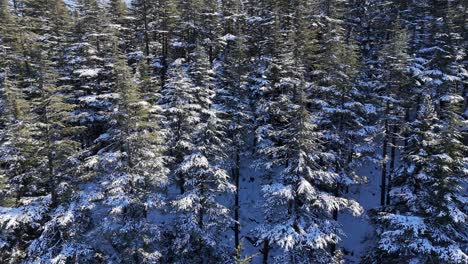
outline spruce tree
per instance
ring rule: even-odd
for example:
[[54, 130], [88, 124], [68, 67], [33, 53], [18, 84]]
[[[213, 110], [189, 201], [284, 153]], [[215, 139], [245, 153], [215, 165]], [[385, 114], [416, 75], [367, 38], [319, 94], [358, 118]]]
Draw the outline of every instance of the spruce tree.
[[392, 206], [385, 211], [378, 214], [376, 220], [379, 226], [378, 233], [379, 237], [377, 249], [372, 261], [380, 261], [386, 263], [391, 259], [407, 262], [413, 261], [459, 263], [466, 262], [468, 257], [465, 252], [466, 239], [464, 235], [466, 231], [466, 209], [463, 204], [465, 199], [461, 191], [461, 184], [466, 176], [464, 168], [466, 161], [466, 148], [460, 141], [462, 135], [456, 124], [459, 120], [459, 116], [452, 116], [449, 124], [442, 123], [435, 110], [430, 96], [426, 95], [423, 103], [420, 107], [417, 118], [411, 125], [410, 135], [408, 139], [408, 146], [402, 156], [401, 164], [392, 182], [392, 190], [390, 194], [392, 201]]
[[333, 257], [328, 253], [330, 245], [338, 242], [341, 234], [338, 224], [333, 219], [333, 212], [348, 209], [356, 215], [362, 213], [362, 208], [354, 201], [338, 197], [332, 191], [342, 175], [334, 171], [332, 158], [326, 151], [324, 141], [325, 135], [317, 130], [317, 125], [312, 120], [316, 120], [308, 108], [308, 99], [305, 94], [305, 89], [311, 85], [304, 81], [304, 69], [287, 44], [282, 49], [278, 75], [278, 81], [274, 83], [275, 101], [267, 104], [271, 118], [265, 138], [260, 144], [260, 153], [267, 159], [260, 162], [268, 168], [279, 168], [280, 173], [273, 176], [272, 182], [262, 188], [266, 202], [265, 207], [265, 222], [258, 227], [257, 232], [259, 239], [272, 246], [278, 246], [282, 252], [275, 258], [278, 262], [303, 263], [315, 262], [320, 263], [329, 263]]

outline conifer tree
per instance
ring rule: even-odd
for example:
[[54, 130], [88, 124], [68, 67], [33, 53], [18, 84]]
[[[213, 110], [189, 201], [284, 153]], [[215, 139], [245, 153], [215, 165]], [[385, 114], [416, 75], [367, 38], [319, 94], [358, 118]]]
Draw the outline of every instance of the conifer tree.
[[376, 254], [371, 262], [378, 261], [387, 262], [391, 259], [408, 262], [414, 261], [460, 263], [466, 262], [468, 257], [465, 252], [466, 239], [464, 235], [466, 231], [466, 209], [463, 204], [465, 198], [461, 192], [460, 185], [467, 173], [463, 168], [466, 163], [466, 147], [460, 142], [461, 132], [454, 125], [459, 121], [459, 116], [452, 116], [449, 125], [442, 123], [435, 110], [430, 96], [426, 95], [423, 103], [419, 109], [417, 118], [411, 125], [411, 133], [408, 140], [408, 146], [402, 156], [401, 164], [392, 182], [392, 190], [390, 194], [392, 201], [392, 206], [387, 210], [378, 214], [376, 220], [379, 225], [379, 239]]
[[[158, 125], [158, 116], [144, 99], [139, 86], [131, 76], [126, 57], [119, 52], [115, 43], [114, 58], [115, 62], [114, 71], [115, 81], [113, 87], [114, 91], [119, 95], [115, 109], [111, 116], [111, 127], [104, 136], [109, 145], [101, 151], [101, 157], [95, 157], [100, 160], [103, 180], [109, 181], [105, 189], [110, 195], [104, 202], [111, 208], [105, 222], [101, 227], [107, 240], [117, 251], [121, 260], [129, 263], [156, 262], [161, 257], [158, 246], [160, 231], [156, 223], [150, 222], [147, 217], [149, 211], [159, 207], [165, 202], [160, 194], [167, 184], [167, 174], [164, 141], [163, 135]], [[112, 159], [118, 159], [117, 165], [113, 164]]]
[[218, 76], [217, 85], [218, 86], [216, 100], [217, 104], [222, 108], [224, 114], [223, 119], [227, 121], [225, 132], [230, 141], [228, 153], [231, 153], [228, 158], [227, 162], [230, 167], [230, 174], [236, 188], [234, 196], [234, 248], [240, 247], [240, 230], [241, 226], [239, 214], [240, 210], [239, 198], [241, 194], [240, 179], [243, 176], [240, 174], [241, 158], [243, 154], [248, 148], [248, 141], [252, 128], [252, 114], [249, 101], [250, 97], [248, 88], [246, 82], [247, 58], [244, 52], [245, 48], [245, 37], [242, 33], [245, 21], [245, 14], [239, 1], [233, 1], [232, 6], [224, 6], [224, 11], [230, 14], [231, 18], [224, 18], [225, 20], [234, 19], [234, 22], [224, 21], [226, 35], [222, 36], [222, 41], [225, 42], [220, 67], [215, 70]]
[[[323, 8], [323, 14], [318, 19], [319, 27], [316, 34], [316, 41], [312, 43], [312, 49], [316, 53], [309, 58], [312, 63], [310, 75], [313, 82], [310, 93], [312, 108], [317, 111], [316, 120], [320, 130], [323, 134], [328, 156], [329, 170], [337, 175], [334, 185], [334, 195], [338, 197], [351, 185], [362, 183], [363, 179], [355, 171], [362, 163], [363, 159], [367, 158], [375, 152], [375, 147], [368, 144], [375, 132], [373, 127], [364, 121], [367, 114], [365, 103], [360, 101], [362, 97], [355, 81], [356, 69], [358, 65], [358, 56], [354, 40], [346, 38], [346, 30], [342, 24], [344, 20], [345, 2], [327, 2]], [[333, 212], [333, 219], [338, 220], [338, 209]], [[334, 243], [331, 248], [331, 253], [335, 254], [336, 247]]]
[[[409, 61], [410, 59], [407, 53], [407, 46], [408, 42], [406, 30], [400, 28], [399, 17], [397, 17], [393, 27], [389, 34], [393, 35], [388, 42], [384, 44], [382, 49], [379, 53], [381, 68], [381, 87], [377, 90], [377, 95], [380, 100], [379, 110], [381, 117], [379, 121], [383, 132], [382, 160], [381, 191], [381, 206], [388, 204], [387, 197], [390, 183], [392, 175], [395, 171], [396, 151], [398, 147], [398, 139], [404, 136], [400, 134], [406, 132], [398, 130], [404, 123], [409, 121], [408, 116], [412, 108], [411, 102], [416, 100], [413, 94], [418, 91], [410, 86], [412, 80], [408, 73]], [[390, 160], [389, 168], [387, 168], [388, 160]], [[391, 149], [389, 154], [388, 148]]]
[[[115, 31], [107, 26], [109, 16], [96, 0], [81, 0], [77, 2], [71, 39], [71, 43], [67, 50], [68, 54], [66, 62], [69, 81], [75, 88], [73, 98], [78, 106], [74, 114], [79, 118], [79, 123], [88, 128], [87, 133], [82, 135], [81, 140], [83, 147], [89, 147], [101, 141], [96, 139], [112, 125], [109, 124], [112, 108], [115, 104], [117, 95], [111, 88], [113, 65], [112, 53], [113, 47], [113, 36]], [[100, 148], [99, 143], [96, 149]]]
[[[196, 88], [188, 73], [188, 65], [184, 63], [183, 59], [178, 59], [172, 64], [168, 74], [168, 79], [162, 92], [161, 103], [167, 119], [167, 127], [173, 132], [169, 140], [170, 146], [169, 155], [173, 158], [172, 165], [175, 166], [183, 161], [185, 155], [191, 152], [193, 146], [191, 142], [191, 136], [194, 130], [194, 126], [201, 120], [198, 111], [199, 107], [196, 96]], [[185, 175], [176, 173], [175, 178], [176, 183], [181, 193], [185, 193]]]
[[[307, 99], [305, 92], [307, 84], [304, 80], [304, 70], [288, 45], [284, 45], [282, 49], [277, 82], [273, 84], [275, 91], [275, 101], [269, 104], [270, 118], [275, 123], [270, 123], [265, 139], [260, 145], [260, 152], [267, 159], [261, 162], [268, 167], [277, 167], [281, 169], [279, 175], [273, 177], [272, 182], [262, 188], [266, 201], [265, 221], [257, 230], [260, 241], [266, 241], [268, 245], [280, 247], [281, 252], [275, 259], [279, 261], [287, 261], [291, 263], [329, 263], [332, 259], [328, 252], [328, 247], [340, 240], [340, 232], [337, 223], [333, 219], [333, 213], [337, 210], [349, 209], [355, 214], [360, 214], [362, 209], [356, 202], [335, 196], [331, 191], [341, 175], [334, 170], [331, 156], [325, 152], [324, 134], [317, 130], [317, 125], [313, 123], [314, 117], [307, 107]], [[263, 248], [268, 251], [268, 246]]]
[[[184, 263], [188, 261], [203, 263], [207, 261], [227, 261], [230, 257], [229, 248], [221, 240], [221, 231], [225, 230], [227, 224], [231, 224], [229, 210], [217, 201], [217, 194], [225, 194], [233, 191], [233, 187], [229, 182], [229, 177], [223, 166], [226, 158], [226, 146], [224, 122], [219, 117], [218, 111], [214, 109], [212, 100], [214, 96], [212, 81], [209, 76], [210, 71], [208, 59], [198, 48], [193, 55], [194, 62], [190, 67], [183, 63], [183, 59], [179, 59], [174, 62], [169, 73], [169, 78], [163, 91], [164, 95], [163, 100], [167, 105], [168, 117], [172, 129], [178, 133], [174, 135], [172, 151], [175, 179], [182, 192], [171, 203], [177, 218], [174, 224], [173, 252], [180, 252], [180, 254], [171, 255], [172, 261]], [[194, 261], [193, 256], [197, 256]]]
[[[12, 230], [4, 229], [2, 235], [8, 237], [9, 232], [16, 232], [16, 240], [9, 241], [8, 246], [14, 246], [8, 250], [14, 254], [13, 259], [27, 258], [31, 261], [45, 253], [45, 247], [37, 247], [36, 239], [42, 240], [46, 236], [49, 243], [53, 243], [50, 237], [56, 237], [60, 231], [56, 230], [42, 229], [41, 226], [49, 226], [52, 222], [45, 214], [53, 211], [70, 201], [76, 188], [77, 178], [75, 167], [80, 165], [79, 143], [76, 134], [83, 132], [82, 127], [74, 125], [74, 121], [71, 113], [75, 106], [68, 101], [67, 94], [68, 86], [58, 86], [57, 74], [46, 54], [42, 53], [39, 61], [37, 85], [39, 96], [29, 99], [30, 108], [27, 112], [21, 95], [16, 87], [7, 87], [10, 105], [14, 114], [15, 124], [11, 126], [10, 139], [3, 145], [6, 150], [4, 160], [8, 165], [5, 167], [9, 172], [8, 184], [12, 187], [11, 191], [15, 193], [18, 215], [14, 217], [7, 212], [2, 219], [4, 224], [12, 225]], [[26, 202], [30, 199], [34, 202]]]

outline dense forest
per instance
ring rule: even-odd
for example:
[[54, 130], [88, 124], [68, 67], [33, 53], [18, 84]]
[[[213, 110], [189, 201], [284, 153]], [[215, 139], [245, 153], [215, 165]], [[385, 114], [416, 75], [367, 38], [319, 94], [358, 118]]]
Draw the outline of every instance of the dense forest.
[[[468, 135], [468, 15], [468, 2], [463, 0], [11, 0], [0, 0], [0, 263], [171, 263], [186, 264], [236, 263], [289, 263], [294, 264], [327, 263], [468, 263]], [[344, 219], [364, 219], [367, 235], [362, 239], [355, 237], [360, 231], [353, 221]], [[365, 188], [374, 194], [367, 201], [355, 197]], [[365, 168], [377, 169], [372, 177]], [[349, 247], [348, 240], [358, 241]], [[359, 254], [355, 247], [365, 248]]]

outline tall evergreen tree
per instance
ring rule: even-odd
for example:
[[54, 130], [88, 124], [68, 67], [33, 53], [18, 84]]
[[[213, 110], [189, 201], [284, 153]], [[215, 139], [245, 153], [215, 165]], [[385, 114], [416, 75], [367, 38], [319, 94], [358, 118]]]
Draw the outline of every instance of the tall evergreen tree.
[[[217, 194], [225, 194], [232, 191], [233, 187], [229, 182], [229, 177], [224, 167], [223, 161], [226, 157], [226, 143], [223, 132], [224, 122], [218, 117], [219, 113], [214, 109], [212, 99], [214, 95], [213, 87], [208, 75], [209, 71], [208, 60], [206, 56], [196, 57], [191, 69], [180, 59], [175, 61], [170, 72], [163, 99], [168, 105], [168, 115], [173, 130], [178, 132], [174, 136], [172, 153], [175, 158], [174, 163], [174, 171], [181, 193], [171, 202], [177, 216], [174, 228], [174, 242], [173, 249], [181, 254], [172, 255], [172, 261], [184, 263], [188, 261], [194, 261], [201, 263], [208, 261], [226, 261], [231, 256], [225, 244], [220, 241], [221, 236], [220, 232], [226, 228], [226, 224], [230, 224], [229, 210], [217, 201]], [[193, 260], [194, 255], [198, 257]]]
[[424, 102], [419, 109], [417, 118], [411, 125], [411, 134], [408, 140], [408, 147], [402, 156], [401, 165], [395, 178], [392, 183], [393, 188], [390, 194], [392, 205], [388, 210], [379, 214], [376, 219], [380, 227], [379, 238], [376, 254], [371, 261], [387, 263], [391, 258], [405, 261], [462, 263], [468, 261], [465, 247], [466, 243], [466, 209], [463, 204], [466, 198], [461, 191], [461, 184], [466, 176], [464, 168], [466, 161], [466, 148], [460, 141], [461, 134], [456, 124], [460, 118], [452, 115], [450, 125], [441, 123], [435, 110], [430, 96], [425, 96]]
[[275, 176], [270, 184], [264, 186], [263, 190], [266, 201], [266, 210], [265, 221], [257, 230], [260, 240], [279, 247], [282, 251], [275, 259], [280, 262], [285, 261], [292, 263], [329, 263], [332, 259], [328, 252], [328, 247], [339, 240], [341, 235], [337, 222], [333, 220], [333, 213], [337, 210], [349, 209], [355, 214], [360, 214], [362, 209], [356, 202], [343, 198], [336, 197], [331, 190], [342, 175], [334, 171], [332, 156], [325, 152], [324, 136], [313, 122], [315, 119], [307, 107], [307, 99], [305, 91], [308, 84], [304, 80], [304, 70], [287, 44], [282, 50], [277, 82], [274, 85], [276, 101], [269, 103], [270, 114], [274, 123], [270, 123], [265, 141], [261, 143], [260, 151], [267, 159], [261, 162], [270, 167], [278, 167], [280, 171], [279, 175]]

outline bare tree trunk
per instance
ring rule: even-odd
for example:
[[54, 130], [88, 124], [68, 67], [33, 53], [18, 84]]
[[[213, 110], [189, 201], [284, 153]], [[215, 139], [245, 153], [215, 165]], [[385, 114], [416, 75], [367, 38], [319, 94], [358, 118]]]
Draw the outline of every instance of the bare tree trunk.
[[13, 1], [13, 7], [15, 15], [18, 15], [18, 4], [17, 0], [13, 0], [12, 3]]
[[[201, 206], [198, 217], [198, 226], [200, 230], [203, 230], [204, 228], [204, 220], [203, 222], [204, 214], [204, 209], [203, 207], [205, 203], [205, 199], [203, 197], [205, 192], [204, 188], [204, 184], [202, 182], [201, 186], [200, 195], [202, 196], [201, 205]], [[203, 249], [203, 243], [199, 243], [199, 248], [197, 249], [198, 253], [199, 261], [200, 264], [204, 264]]]
[[396, 144], [397, 144], [396, 136], [397, 132], [397, 126], [393, 124], [391, 144], [390, 163], [389, 173], [388, 178], [388, 182], [386, 204], [390, 206], [390, 194], [392, 181], [392, 177], [395, 171], [396, 147], [397, 148]]
[[[240, 241], [239, 237], [240, 233], [240, 219], [239, 215], [240, 207], [239, 201], [240, 189], [240, 157], [239, 148], [237, 148], [235, 156], [235, 166], [233, 170], [233, 175], [234, 175], [236, 191], [235, 192], [235, 200], [234, 215], [234, 219], [235, 223], [234, 226], [235, 246], [235, 250], [240, 254], [236, 249], [238, 249], [240, 245]], [[239, 259], [240, 259], [240, 256], [235, 256]]]
[[48, 153], [47, 156], [48, 160], [47, 164], [48, 170], [48, 187], [50, 191], [51, 195], [51, 207], [54, 208], [58, 205], [58, 197], [56, 191], [56, 184], [54, 174], [54, 163], [53, 165], [54, 154], [52, 151], [50, 131], [50, 129], [48, 125], [46, 129], [47, 137], [47, 149]]
[[[407, 124], [409, 122], [410, 118], [410, 107], [406, 107], [405, 114], [405, 124]], [[404, 150], [406, 150], [408, 144], [407, 135], [408, 133], [406, 129], [402, 132], [404, 132]]]
[[[382, 147], [382, 163], [381, 184], [381, 198], [380, 205], [383, 206], [385, 205], [386, 191], [387, 170], [387, 160], [386, 162], [387, 157], [388, 137], [388, 121], [386, 118], [385, 122], [385, 126], [384, 137]], [[388, 105], [387, 107], [387, 113], [388, 111]]]
[[261, 251], [262, 255], [263, 255], [262, 264], [268, 264], [269, 251], [270, 249], [269, 242], [268, 240], [264, 240], [263, 247]]
[[149, 39], [148, 30], [149, 32], [148, 26], [148, 22], [147, 15], [148, 9], [146, 1], [147, 0], [143, 1], [143, 12], [144, 30], [144, 34], [145, 50], [145, 54], [148, 67], [150, 64], [150, 60], [149, 55], [150, 53], [149, 48]]

